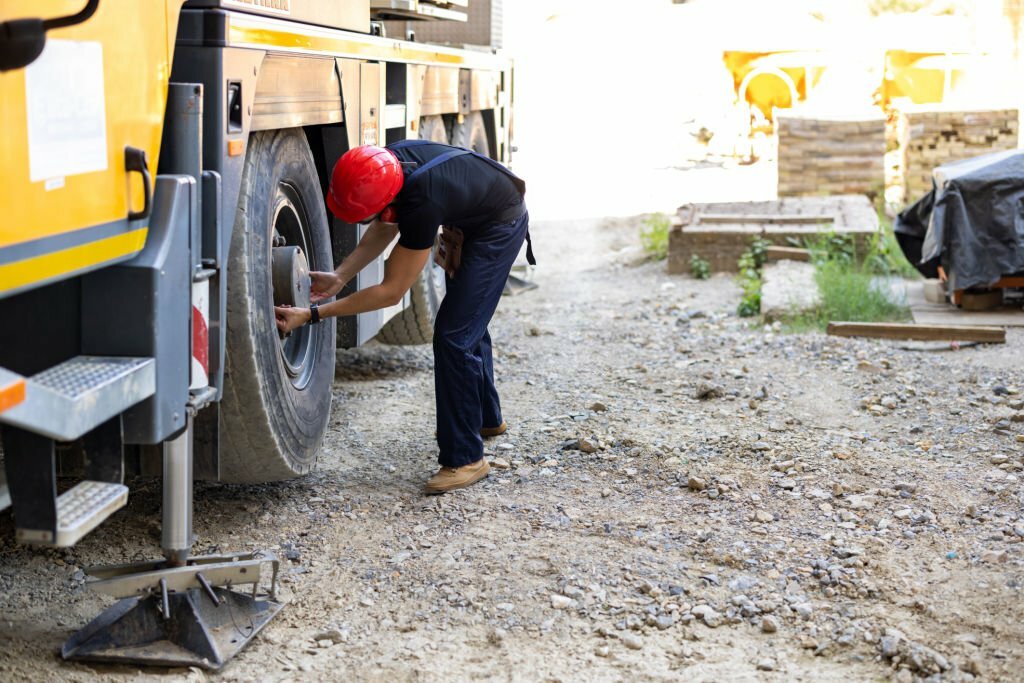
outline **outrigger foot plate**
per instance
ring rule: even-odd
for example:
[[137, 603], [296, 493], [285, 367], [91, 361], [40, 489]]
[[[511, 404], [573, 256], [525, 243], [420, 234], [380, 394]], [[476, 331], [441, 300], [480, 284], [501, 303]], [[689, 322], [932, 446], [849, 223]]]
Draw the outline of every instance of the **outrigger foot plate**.
[[[194, 666], [211, 670], [219, 669], [237, 653], [275, 616], [282, 606], [275, 598], [277, 558], [263, 554], [248, 556], [191, 558], [186, 566], [155, 570], [157, 562], [93, 570], [105, 578], [92, 582], [97, 590], [112, 594], [133, 590], [142, 594], [122, 599], [70, 638], [63, 646], [62, 655], [65, 659], [167, 666]], [[274, 580], [269, 595], [258, 595], [259, 564], [270, 561], [274, 567]], [[224, 579], [228, 573], [237, 581], [226, 580], [228, 584], [253, 583], [253, 592], [244, 593], [213, 585], [206, 575]]]

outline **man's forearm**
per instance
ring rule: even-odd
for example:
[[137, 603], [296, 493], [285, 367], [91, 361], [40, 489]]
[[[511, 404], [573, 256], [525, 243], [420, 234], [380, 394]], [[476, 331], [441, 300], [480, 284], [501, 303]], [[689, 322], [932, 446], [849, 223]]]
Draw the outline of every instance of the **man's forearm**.
[[[382, 309], [397, 303], [395, 295], [388, 289], [381, 285], [375, 285], [356, 292], [346, 297], [319, 306], [320, 317], [332, 317], [352, 315]], [[399, 295], [398, 300], [402, 299]]]
[[374, 221], [369, 228], [354, 250], [345, 258], [335, 271], [343, 283], [347, 283], [372, 261], [381, 255], [397, 234], [397, 226]]

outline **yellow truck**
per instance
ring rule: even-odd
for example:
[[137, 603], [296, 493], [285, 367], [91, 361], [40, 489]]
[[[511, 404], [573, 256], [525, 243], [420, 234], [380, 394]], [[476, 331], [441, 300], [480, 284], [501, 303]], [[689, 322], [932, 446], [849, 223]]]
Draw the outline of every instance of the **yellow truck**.
[[[64, 644], [65, 657], [219, 667], [280, 608], [272, 594], [258, 593], [260, 569], [277, 564], [270, 554], [191, 556], [192, 479], [261, 483], [300, 476], [313, 469], [330, 413], [335, 351], [378, 337], [395, 344], [428, 342], [432, 315], [443, 295], [443, 280], [429, 265], [404, 302], [392, 309], [307, 327], [282, 340], [275, 331], [273, 304], [308, 302], [308, 270], [329, 270], [359, 241], [359, 226], [340, 223], [325, 211], [324, 195], [334, 162], [351, 147], [419, 137], [460, 145], [508, 162], [512, 64], [498, 50], [415, 42], [408, 27], [422, 21], [472, 19], [466, 0], [433, 3], [416, 0], [6, 0], [0, 7], [0, 160], [4, 180], [0, 188], [0, 406], [0, 508], [12, 507], [18, 542], [69, 547], [127, 502], [126, 473], [163, 476], [162, 559], [94, 570], [92, 587], [124, 599]], [[379, 283], [384, 268], [380, 261], [362, 272], [349, 291]], [[252, 622], [247, 632], [222, 627], [242, 615]], [[395, 24], [406, 29], [399, 40], [386, 35]], [[226, 588], [252, 583], [251, 596]]]

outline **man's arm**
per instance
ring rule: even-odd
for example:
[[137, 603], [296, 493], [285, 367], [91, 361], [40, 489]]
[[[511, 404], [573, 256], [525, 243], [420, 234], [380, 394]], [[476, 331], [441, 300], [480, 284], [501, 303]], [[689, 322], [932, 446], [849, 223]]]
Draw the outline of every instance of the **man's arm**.
[[385, 223], [375, 219], [370, 225], [356, 247], [333, 272], [311, 272], [311, 300], [315, 303], [331, 297], [340, 292], [343, 287], [364, 268], [381, 254], [394, 239], [398, 232], [398, 225], [391, 223]]
[[[318, 310], [321, 317], [343, 316], [356, 314], [388, 307], [399, 303], [422, 271], [430, 255], [430, 249], [412, 250], [397, 244], [386, 262], [384, 279], [381, 283], [358, 291], [347, 297], [319, 306]], [[275, 312], [278, 328], [283, 334], [309, 322], [311, 316], [310, 309], [304, 308], [276, 307]]]
[[342, 262], [335, 270], [344, 285], [348, 282], [372, 261], [381, 255], [398, 234], [398, 225], [393, 223], [385, 223], [375, 219], [371, 224], [356, 247]]

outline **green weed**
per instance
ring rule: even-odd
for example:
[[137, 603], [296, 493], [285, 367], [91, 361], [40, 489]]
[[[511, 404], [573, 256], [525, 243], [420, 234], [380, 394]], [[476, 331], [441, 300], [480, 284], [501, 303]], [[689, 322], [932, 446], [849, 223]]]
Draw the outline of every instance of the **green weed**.
[[694, 278], [702, 280], [710, 278], [711, 272], [710, 263], [696, 254], [692, 254], [689, 265], [691, 274]]
[[869, 322], [900, 321], [909, 319], [909, 309], [905, 306], [894, 302], [885, 294], [884, 285], [877, 284], [877, 275], [864, 266], [852, 265], [839, 260], [827, 260], [817, 263], [815, 276], [822, 302], [816, 309], [796, 315], [785, 322], [788, 331], [797, 332], [815, 329], [823, 330], [830, 321], [856, 321]]
[[761, 271], [766, 259], [766, 254], [769, 243], [761, 237], [755, 237], [748, 248], [741, 256], [738, 261], [738, 273], [737, 280], [742, 289], [743, 294], [737, 308], [737, 314], [742, 317], [750, 317], [759, 315], [761, 298]]
[[640, 231], [640, 239], [644, 250], [652, 260], [662, 260], [667, 258], [670, 223], [669, 218], [661, 213], [655, 213], [644, 219]]

